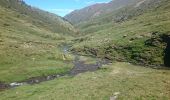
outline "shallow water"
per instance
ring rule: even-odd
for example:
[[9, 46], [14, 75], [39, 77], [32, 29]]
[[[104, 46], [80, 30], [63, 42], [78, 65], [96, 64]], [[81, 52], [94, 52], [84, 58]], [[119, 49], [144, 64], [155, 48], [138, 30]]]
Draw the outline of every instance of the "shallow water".
[[[9, 84], [7, 84], [0, 82], [0, 90], [3, 90], [12, 88], [20, 86], [27, 84], [31, 84], [31, 85], [40, 83], [45, 81], [49, 81], [54, 79], [62, 77], [67, 75], [68, 76], [74, 76], [78, 74], [90, 71], [95, 71], [99, 69], [103, 64], [107, 64], [111, 62], [110, 61], [105, 59], [106, 60], [101, 60], [97, 58], [93, 58], [95, 59], [95, 63], [91, 64], [86, 64], [86, 61], [81, 61], [80, 59], [80, 55], [79, 55], [75, 53], [72, 55], [74, 55], [74, 59], [72, 63], [74, 64], [74, 67], [69, 71], [65, 73], [61, 74], [57, 74], [45, 76], [33, 77], [23, 81], [19, 82], [13, 82]], [[69, 46], [68, 45], [64, 45], [63, 47], [62, 45], [62, 51], [64, 55], [66, 55], [71, 52], [67, 51], [69, 50]]]

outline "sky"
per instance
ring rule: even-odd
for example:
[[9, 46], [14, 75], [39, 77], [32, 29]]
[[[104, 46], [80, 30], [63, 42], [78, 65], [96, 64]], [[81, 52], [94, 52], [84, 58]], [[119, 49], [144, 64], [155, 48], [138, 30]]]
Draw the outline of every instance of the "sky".
[[24, 0], [26, 3], [34, 7], [40, 8], [40, 9], [51, 12], [63, 17], [64, 16], [74, 10], [83, 8], [84, 7], [97, 3], [106, 3], [112, 0]]

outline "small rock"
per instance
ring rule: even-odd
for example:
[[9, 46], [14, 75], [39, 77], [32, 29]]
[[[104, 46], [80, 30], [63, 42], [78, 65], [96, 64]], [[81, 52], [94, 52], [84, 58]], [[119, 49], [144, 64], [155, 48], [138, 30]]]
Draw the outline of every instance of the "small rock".
[[16, 94], [19, 94], [17, 91]]
[[140, 35], [139, 35], [135, 37], [138, 39], [140, 39], [144, 37]]
[[132, 41], [129, 41], [129, 43], [132, 43]]
[[39, 83], [39, 80], [35, 80], [36, 83]]
[[131, 65], [129, 64], [132, 64], [128, 62], [127, 64]]
[[33, 61], [35, 61], [35, 58], [32, 58]]
[[57, 75], [57, 77], [60, 77], [60, 75]]
[[19, 83], [16, 82], [12, 83], [9, 85], [12, 87], [19, 86], [23, 85], [23, 83]]
[[110, 100], [116, 100], [117, 99], [119, 94], [121, 93], [119, 92], [115, 92], [111, 98], [110, 96]]
[[115, 91], [114, 96], [118, 96], [120, 93], [121, 92], [116, 92]]
[[110, 97], [110, 100], [116, 100], [116, 97]]
[[63, 54], [62, 56], [63, 60], [66, 60], [66, 56]]
[[50, 80], [52, 78], [49, 76], [47, 76], [47, 80]]
[[128, 36], [126, 35], [123, 36], [124, 38]]
[[16, 85], [15, 81], [14, 83], [10, 83], [10, 86], [15, 86]]

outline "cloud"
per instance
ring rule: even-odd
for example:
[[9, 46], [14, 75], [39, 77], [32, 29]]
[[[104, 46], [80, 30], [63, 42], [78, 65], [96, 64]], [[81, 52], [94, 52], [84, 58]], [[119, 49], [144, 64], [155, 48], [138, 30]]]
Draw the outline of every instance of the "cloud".
[[73, 9], [47, 9], [47, 11], [57, 14], [61, 16], [64, 16], [69, 13], [75, 10]]
[[84, 3], [88, 5], [96, 3], [95, 1], [88, 1], [86, 2]]
[[49, 9], [49, 11], [62, 12], [71, 12], [75, 9]]
[[58, 13], [69, 13], [75, 10], [73, 9], [48, 9], [48, 11]]
[[91, 0], [93, 1], [89, 1], [85, 2], [85, 4], [90, 5], [98, 3], [107, 3], [105, 2], [98, 2]]

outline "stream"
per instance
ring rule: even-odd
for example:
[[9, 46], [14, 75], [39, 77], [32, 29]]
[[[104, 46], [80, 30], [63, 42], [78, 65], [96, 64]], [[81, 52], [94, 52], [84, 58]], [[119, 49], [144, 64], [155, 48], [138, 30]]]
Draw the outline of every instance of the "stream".
[[[103, 60], [99, 60], [98, 58], [94, 58], [96, 59], [95, 62], [96, 63], [90, 64], [86, 64], [85, 61], [81, 61], [80, 59], [80, 55], [79, 55], [75, 53], [71, 53], [75, 56], [73, 62], [72, 62], [74, 65], [74, 67], [69, 71], [63, 74], [57, 74], [45, 76], [33, 77], [23, 81], [19, 82], [13, 82], [9, 84], [7, 84], [0, 82], [0, 89], [1, 91], [4, 90], [8, 89], [13, 88], [27, 84], [33, 85], [34, 84], [38, 84], [45, 81], [48, 81], [58, 78], [65, 76], [74, 76], [78, 74], [90, 71], [90, 72], [98, 70], [102, 65], [110, 63], [110, 61], [105, 59]], [[68, 50], [69, 50], [69, 46], [67, 45], [63, 45], [62, 48], [63, 55], [66, 55], [70, 53]]]

